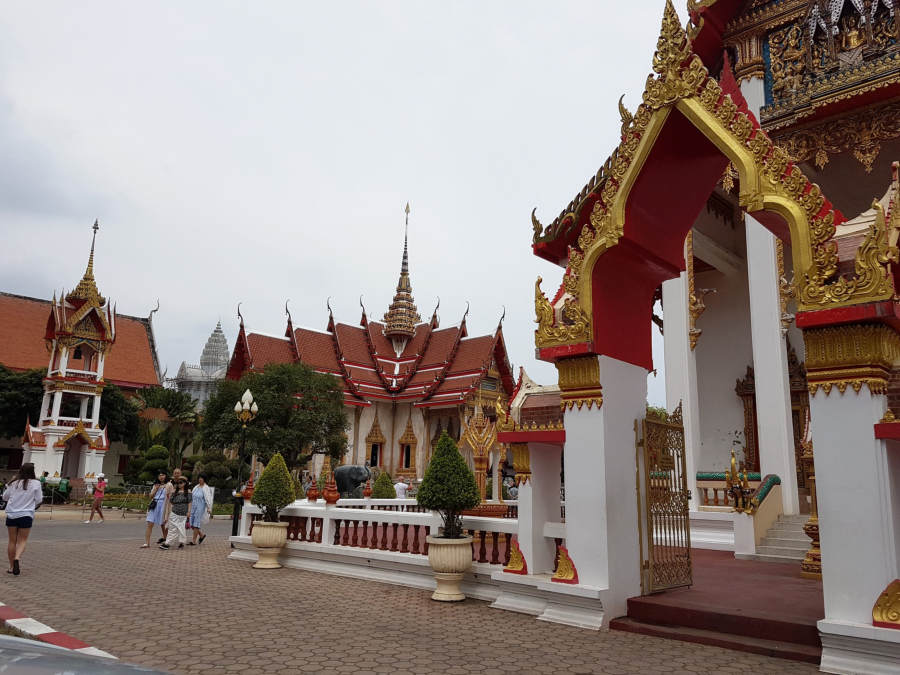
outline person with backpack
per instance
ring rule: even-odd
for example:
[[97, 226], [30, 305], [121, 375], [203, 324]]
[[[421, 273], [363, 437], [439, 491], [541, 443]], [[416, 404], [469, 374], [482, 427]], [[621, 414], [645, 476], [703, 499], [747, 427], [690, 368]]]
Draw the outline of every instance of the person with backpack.
[[32, 527], [35, 510], [42, 504], [43, 496], [40, 481], [36, 478], [33, 463], [25, 463], [21, 467], [15, 480], [8, 484], [3, 494], [3, 500], [7, 502], [6, 509], [6, 524], [8, 532], [8, 552], [9, 566], [8, 573], [15, 575], [20, 575], [20, 561], [25, 549], [26, 543]]

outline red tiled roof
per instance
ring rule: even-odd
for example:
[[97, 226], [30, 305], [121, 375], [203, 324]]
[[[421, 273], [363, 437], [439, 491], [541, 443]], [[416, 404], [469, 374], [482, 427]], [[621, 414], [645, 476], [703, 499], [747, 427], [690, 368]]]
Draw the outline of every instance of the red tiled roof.
[[316, 369], [334, 371], [339, 371], [339, 366], [335, 355], [333, 338], [331, 334], [300, 328], [296, 328], [294, 334], [300, 361]]
[[[44, 338], [51, 309], [51, 301], [9, 294], [0, 292], [0, 364], [15, 370], [46, 369], [49, 362], [49, 355], [45, 346]], [[159, 385], [152, 331], [149, 320], [117, 314], [115, 341], [106, 359], [103, 379], [119, 386], [132, 389]]]
[[247, 339], [253, 369], [262, 369], [270, 363], [291, 363], [297, 360], [292, 346], [288, 338], [279, 338], [261, 334], [249, 333]]
[[[503, 371], [509, 370], [501, 334], [462, 339], [465, 334], [464, 325], [435, 331], [430, 323], [419, 323], [400, 357], [396, 355], [392, 343], [385, 337], [383, 324], [364, 320], [362, 328], [346, 324], [332, 324], [334, 333], [322, 333], [301, 328], [293, 330], [294, 342], [252, 333], [245, 334], [250, 353], [249, 366], [242, 345], [242, 331], [236, 343], [227, 377], [238, 379], [248, 368], [259, 369], [272, 362], [290, 363], [298, 360], [316, 369], [340, 374], [347, 402], [366, 405], [364, 398], [411, 400], [421, 404], [437, 404], [456, 401], [478, 383], [493, 359], [501, 358]], [[513, 384], [510, 377], [505, 377], [502, 384], [511, 392]]]

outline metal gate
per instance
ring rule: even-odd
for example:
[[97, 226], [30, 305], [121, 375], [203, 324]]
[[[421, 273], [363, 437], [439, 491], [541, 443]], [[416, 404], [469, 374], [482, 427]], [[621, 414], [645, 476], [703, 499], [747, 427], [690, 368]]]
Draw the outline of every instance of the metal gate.
[[687, 487], [684, 432], [681, 403], [674, 412], [667, 414], [648, 409], [645, 419], [635, 421], [639, 527], [641, 546], [641, 574], [642, 594], [647, 594], [692, 584], [692, 572], [688, 501], [691, 497]]

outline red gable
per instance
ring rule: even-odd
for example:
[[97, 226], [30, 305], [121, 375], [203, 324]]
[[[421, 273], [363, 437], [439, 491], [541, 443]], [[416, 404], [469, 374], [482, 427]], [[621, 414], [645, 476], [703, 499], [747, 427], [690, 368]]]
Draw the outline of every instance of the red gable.
[[[14, 370], [47, 369], [49, 358], [44, 339], [51, 310], [50, 301], [4, 293], [0, 292], [0, 364]], [[103, 377], [109, 382], [126, 389], [134, 389], [160, 385], [153, 334], [149, 319], [145, 319], [116, 314], [116, 340], [107, 357]]]

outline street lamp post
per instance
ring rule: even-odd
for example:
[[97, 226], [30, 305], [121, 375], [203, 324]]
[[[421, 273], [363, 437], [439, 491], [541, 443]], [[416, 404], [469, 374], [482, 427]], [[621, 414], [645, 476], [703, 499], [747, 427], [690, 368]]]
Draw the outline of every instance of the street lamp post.
[[238, 457], [239, 461], [238, 468], [237, 485], [234, 494], [234, 503], [232, 529], [232, 536], [236, 536], [238, 531], [238, 524], [243, 504], [243, 493], [241, 485], [243, 458], [245, 448], [247, 424], [253, 420], [258, 414], [258, 407], [249, 389], [247, 389], [234, 407], [234, 412], [242, 426], [241, 444]]

